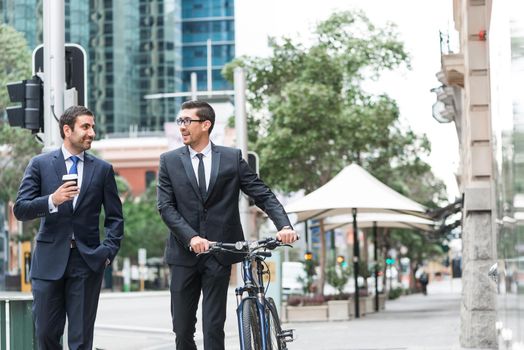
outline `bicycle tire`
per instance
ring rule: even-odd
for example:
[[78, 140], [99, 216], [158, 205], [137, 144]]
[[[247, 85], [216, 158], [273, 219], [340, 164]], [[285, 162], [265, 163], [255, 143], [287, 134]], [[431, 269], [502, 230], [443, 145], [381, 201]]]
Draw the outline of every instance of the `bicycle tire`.
[[280, 321], [274, 300], [271, 297], [266, 299], [265, 307], [266, 321], [268, 322], [267, 327], [269, 333], [267, 337], [266, 337], [268, 345], [268, 350], [287, 350], [287, 344], [281, 336], [282, 330]]
[[243, 341], [242, 349], [247, 350], [262, 350], [262, 346], [261, 335], [262, 333], [258, 316], [256, 301], [253, 299], [245, 299], [243, 303], [242, 310], [242, 329], [243, 339], [240, 340]]

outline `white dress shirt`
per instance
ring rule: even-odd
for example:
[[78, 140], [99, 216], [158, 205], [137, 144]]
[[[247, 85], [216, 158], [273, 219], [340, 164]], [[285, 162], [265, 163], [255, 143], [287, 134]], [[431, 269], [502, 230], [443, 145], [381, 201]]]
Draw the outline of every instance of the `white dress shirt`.
[[[84, 153], [85, 152], [75, 155], [80, 159], [77, 164], [78, 182], [78, 186], [79, 190], [81, 187], [83, 176]], [[65, 162], [67, 173], [68, 173], [73, 164], [72, 160], [70, 158], [72, 155], [62, 144], [61, 149]], [[55, 213], [58, 211], [58, 207], [54, 205], [50, 194], [48, 201], [49, 211], [51, 213]], [[78, 195], [76, 195], [73, 200], [73, 209], [76, 205], [77, 199], [78, 199]]]
[[206, 191], [209, 187], [212, 161], [211, 143], [209, 143], [201, 152], [196, 152], [193, 148], [189, 147], [190, 156], [194, 172], [198, 184], [198, 173], [199, 159], [197, 156], [198, 153], [203, 153], [203, 160], [205, 173], [206, 187]]

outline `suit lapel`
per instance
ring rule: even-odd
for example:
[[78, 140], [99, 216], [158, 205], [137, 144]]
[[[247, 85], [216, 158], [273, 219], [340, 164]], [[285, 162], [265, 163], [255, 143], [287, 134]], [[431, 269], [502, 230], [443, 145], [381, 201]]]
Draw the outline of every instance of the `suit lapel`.
[[53, 166], [56, 172], [58, 179], [58, 180], [61, 184], [62, 181], [62, 176], [66, 174], [67, 172], [65, 162], [61, 148], [59, 148], [55, 153], [53, 156]]
[[96, 168], [96, 164], [94, 161], [95, 159], [86, 152], [84, 154], [84, 162], [83, 167], [82, 182], [79, 195], [75, 206], [74, 211], [78, 208], [82, 200], [85, 196], [90, 184], [93, 177], [94, 172]]
[[198, 187], [197, 181], [192, 164], [189, 151], [187, 147], [183, 151], [180, 156], [184, 169], [193, 189], [199, 198], [202, 200], [202, 199], [199, 188]]
[[218, 176], [218, 172], [220, 163], [220, 154], [213, 143], [211, 144], [212, 150], [212, 164], [211, 168], [210, 179], [207, 193], [207, 197], [206, 199], [210, 197]]

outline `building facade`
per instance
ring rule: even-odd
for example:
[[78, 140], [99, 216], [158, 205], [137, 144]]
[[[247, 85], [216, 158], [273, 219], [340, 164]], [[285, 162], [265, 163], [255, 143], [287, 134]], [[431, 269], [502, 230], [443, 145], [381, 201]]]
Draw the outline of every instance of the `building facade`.
[[190, 76], [194, 71], [197, 76], [197, 90], [231, 90], [233, 86], [222, 77], [221, 71], [225, 64], [231, 61], [235, 57], [234, 0], [182, 0], [182, 34], [183, 56], [182, 69], [183, 91], [190, 91]]
[[[179, 102], [173, 98], [155, 99], [144, 99], [146, 95], [167, 92], [178, 92], [189, 91], [189, 77], [192, 72], [197, 72], [200, 90], [207, 90], [207, 40], [211, 39], [213, 90], [223, 89], [229, 86], [220, 74], [222, 67], [234, 57], [234, 0], [125, 0], [119, 1], [97, 0], [65, 0], [65, 42], [80, 44], [87, 51], [88, 107], [96, 113], [99, 136], [118, 136], [142, 134], [153, 135], [163, 133], [164, 122], [174, 121]], [[0, 19], [26, 35], [31, 51], [42, 42], [42, 0], [0, 0]]]
[[460, 39], [460, 50], [456, 52], [445, 52], [442, 56], [442, 70], [438, 75], [443, 84], [441, 101], [447, 100], [444, 92], [448, 90], [448, 106], [452, 113], [459, 137], [461, 163], [457, 173], [464, 198], [463, 219], [463, 287], [461, 309], [461, 345], [466, 348], [524, 349], [524, 312], [520, 306], [524, 300], [524, 206], [524, 100], [522, 93], [524, 81], [524, 21], [521, 16], [524, 6], [521, 1], [515, 0], [500, 2], [489, 0], [454, 0], [454, 23]]

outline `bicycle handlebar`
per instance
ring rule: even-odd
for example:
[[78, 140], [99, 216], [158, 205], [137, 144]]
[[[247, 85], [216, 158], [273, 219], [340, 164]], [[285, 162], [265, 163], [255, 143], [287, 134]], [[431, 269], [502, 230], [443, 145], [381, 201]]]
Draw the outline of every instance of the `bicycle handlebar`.
[[233, 243], [217, 242], [211, 243], [208, 252], [225, 251], [240, 253], [250, 253], [259, 249], [267, 249], [271, 250], [275, 249], [280, 246], [291, 246], [291, 245], [283, 243], [274, 238], [266, 238], [261, 240], [253, 241], [240, 241]]

